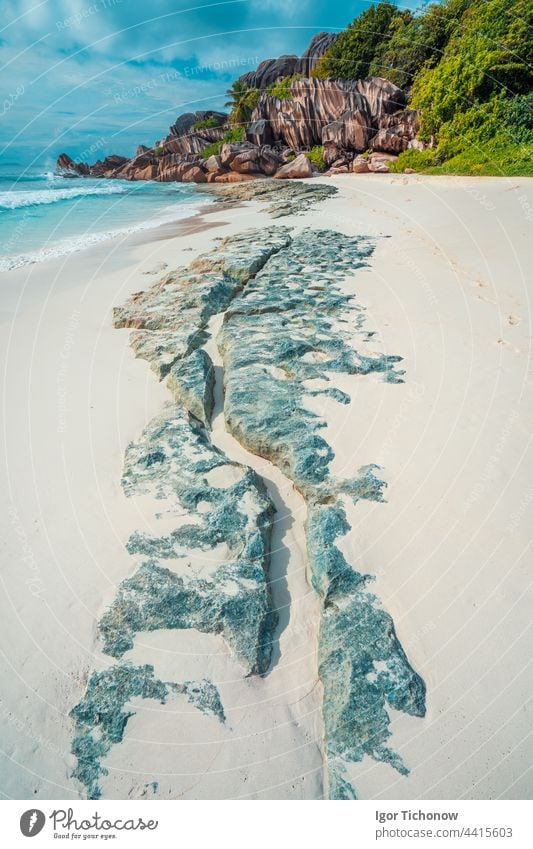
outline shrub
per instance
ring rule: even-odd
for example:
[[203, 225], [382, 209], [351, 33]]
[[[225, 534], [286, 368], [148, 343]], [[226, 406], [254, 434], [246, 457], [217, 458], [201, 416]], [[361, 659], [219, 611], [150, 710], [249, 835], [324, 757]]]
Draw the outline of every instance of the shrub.
[[241, 127], [237, 127], [229, 130], [224, 134], [223, 138], [208, 145], [200, 152], [201, 157], [206, 159], [213, 155], [218, 155], [224, 143], [241, 142], [244, 138], [245, 129]]
[[[527, 92], [533, 81], [533, 37], [531, 28], [533, 24], [533, 8], [529, 0], [470, 0], [444, 49], [441, 61], [436, 67], [424, 66], [414, 78], [412, 106], [421, 111], [421, 137], [425, 138], [438, 133], [444, 124], [455, 119], [457, 115], [498, 95], [510, 96]], [[516, 21], [517, 16], [522, 16], [524, 20]]]
[[278, 81], [267, 86], [266, 93], [271, 96], [278, 98], [280, 100], [292, 100], [292, 93], [291, 89], [292, 83], [303, 77], [300, 73], [292, 76], [287, 76]]
[[424, 150], [408, 149], [400, 154], [397, 160], [389, 163], [390, 171], [402, 174], [405, 168], [411, 168], [417, 171], [424, 171], [436, 165], [437, 159], [435, 150], [431, 149]]
[[323, 146], [315, 146], [306, 154], [310, 161], [315, 167], [318, 171], [323, 172], [327, 169], [327, 165], [324, 159], [324, 150]]
[[223, 120], [215, 117], [204, 119], [194, 122], [191, 127], [191, 130], [196, 130], [218, 128], [223, 124]]

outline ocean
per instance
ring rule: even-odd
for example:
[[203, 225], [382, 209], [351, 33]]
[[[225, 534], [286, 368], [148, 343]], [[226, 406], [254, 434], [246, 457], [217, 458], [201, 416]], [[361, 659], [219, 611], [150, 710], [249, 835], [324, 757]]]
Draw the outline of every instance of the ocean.
[[42, 171], [25, 172], [12, 166], [1, 166], [0, 171], [0, 272], [55, 257], [63, 256], [109, 239], [148, 229], [193, 215], [209, 202], [205, 195], [200, 195], [194, 184], [78, 178], [66, 178]]

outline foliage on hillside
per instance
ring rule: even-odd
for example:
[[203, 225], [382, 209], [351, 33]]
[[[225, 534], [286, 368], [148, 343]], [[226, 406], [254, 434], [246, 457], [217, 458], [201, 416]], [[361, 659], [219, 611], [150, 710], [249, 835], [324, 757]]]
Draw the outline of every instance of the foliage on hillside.
[[313, 76], [324, 78], [349, 79], [358, 79], [370, 76], [370, 69], [375, 58], [381, 50], [381, 46], [403, 22], [411, 20], [411, 12], [401, 11], [393, 4], [388, 2], [380, 2], [375, 6], [371, 6], [355, 19], [344, 32], [340, 33], [329, 49], [318, 61], [313, 71]]
[[369, 7], [343, 32], [317, 64], [314, 74], [321, 77], [358, 78], [375, 75], [384, 77], [411, 90], [410, 107], [419, 110], [421, 121], [420, 139], [433, 142], [433, 149], [423, 152], [409, 151], [401, 156], [397, 167], [431, 168], [458, 173], [532, 173], [533, 135], [532, 123], [533, 51], [533, 5], [531, 0], [446, 0], [440, 4], [433, 4], [414, 15], [386, 2]]

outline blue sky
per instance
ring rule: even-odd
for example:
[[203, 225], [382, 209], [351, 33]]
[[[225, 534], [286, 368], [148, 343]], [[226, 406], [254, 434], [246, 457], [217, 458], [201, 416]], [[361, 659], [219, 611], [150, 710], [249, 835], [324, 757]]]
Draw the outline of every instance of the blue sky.
[[[224, 0], [220, 2], [186, 0], [3, 0], [0, 30], [0, 59], [2, 67], [2, 102], [0, 106], [0, 162], [51, 167], [60, 151], [91, 161], [110, 153], [133, 154], [138, 143], [151, 144], [168, 133], [168, 127], [180, 112], [222, 107], [231, 81], [266, 58], [288, 53], [301, 54], [314, 34], [320, 30], [337, 31], [345, 27], [368, 3], [361, 0], [332, 2], [328, 0]], [[409, 0], [401, 6], [416, 7], [419, 3]]]

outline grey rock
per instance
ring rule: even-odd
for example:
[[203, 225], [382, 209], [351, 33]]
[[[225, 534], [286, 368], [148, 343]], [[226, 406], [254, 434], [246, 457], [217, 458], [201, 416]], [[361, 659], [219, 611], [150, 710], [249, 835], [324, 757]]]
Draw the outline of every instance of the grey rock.
[[167, 385], [171, 391], [176, 402], [182, 404], [186, 409], [206, 426], [210, 427], [214, 404], [214, 392], [215, 378], [214, 367], [210, 357], [203, 349], [197, 349], [186, 358], [176, 360], [170, 369]]
[[219, 172], [222, 167], [222, 161], [219, 155], [211, 155], [205, 162], [205, 167], [207, 172]]
[[275, 179], [298, 179], [313, 177], [313, 170], [310, 162], [308, 158], [305, 154], [301, 154], [294, 159], [294, 160], [283, 165], [274, 175]]
[[309, 45], [300, 58], [295, 55], [285, 55], [275, 59], [268, 59], [262, 62], [255, 71], [245, 73], [239, 78], [241, 82], [253, 88], [263, 89], [269, 85], [278, 81], [284, 77], [299, 74], [308, 77], [319, 59], [338, 36], [332, 33], [320, 32], [313, 37]]
[[[277, 618], [272, 608], [267, 578], [273, 508], [262, 482], [252, 470], [231, 462], [211, 444], [205, 430], [180, 407], [170, 406], [147, 426], [139, 441], [128, 446], [123, 473], [123, 487], [127, 496], [150, 495], [161, 501], [167, 518], [190, 515], [190, 524], [176, 521], [176, 529], [162, 536], [150, 537], [143, 533], [134, 533], [127, 544], [130, 554], [142, 557], [142, 563], [133, 576], [122, 582], [111, 606], [102, 617], [98, 625], [104, 652], [118, 658], [133, 647], [135, 634], [141, 631], [194, 628], [211, 633], [221, 633], [232, 650], [243, 664], [247, 674], [262, 673], [267, 670], [272, 647], [272, 637]], [[192, 550], [209, 551], [222, 544], [228, 549], [223, 562], [197, 574], [186, 566]], [[207, 477], [212, 470], [223, 468], [228, 485], [221, 487], [210, 485]], [[165, 562], [174, 563], [172, 570], [166, 567]], [[206, 505], [201, 513], [198, 505]]]
[[97, 799], [101, 797], [100, 777], [109, 773], [100, 763], [114, 744], [121, 743], [128, 721], [136, 712], [125, 706], [135, 697], [154, 699], [164, 703], [171, 697], [181, 694], [202, 711], [216, 715], [221, 721], [225, 720], [224, 712], [217, 688], [209, 680], [190, 681], [180, 684], [155, 679], [153, 666], [135, 666], [131, 664], [121, 664], [91, 675], [83, 698], [72, 710], [70, 715], [75, 725], [75, 735], [72, 746], [72, 752], [78, 760], [73, 774], [87, 789], [89, 799]]

